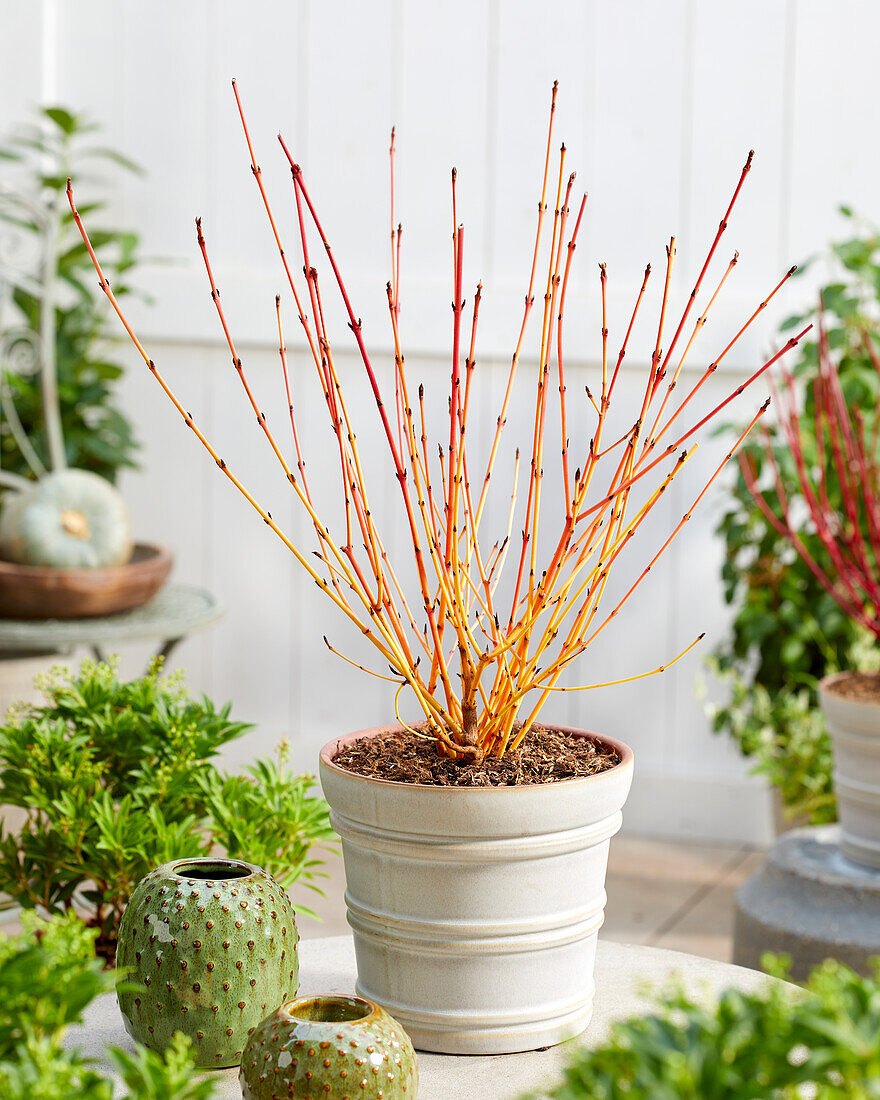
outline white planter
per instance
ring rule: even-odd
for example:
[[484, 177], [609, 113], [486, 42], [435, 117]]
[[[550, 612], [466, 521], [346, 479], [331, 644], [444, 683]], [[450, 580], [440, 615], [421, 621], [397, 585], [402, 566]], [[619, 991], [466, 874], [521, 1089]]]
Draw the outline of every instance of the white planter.
[[618, 831], [632, 778], [633, 753], [626, 745], [608, 738], [596, 738], [616, 748], [622, 762], [606, 772], [586, 778], [531, 786], [480, 788], [450, 788], [390, 782], [358, 776], [331, 763], [339, 747], [380, 730], [364, 730], [330, 742], [321, 752], [320, 774], [333, 825], [342, 839], [347, 884], [346, 899], [358, 963], [357, 993], [380, 1003], [402, 1024], [420, 1050], [464, 1054], [494, 1054], [524, 1051], [555, 1044], [581, 1033], [590, 1021], [593, 999], [593, 969], [597, 935], [604, 918], [604, 883], [610, 838]]
[[821, 704], [833, 744], [835, 764], [835, 780], [840, 822], [841, 850], [850, 859], [864, 866], [880, 868], [880, 705], [846, 698], [829, 690], [837, 682], [854, 674], [845, 672], [824, 678], [819, 686]]

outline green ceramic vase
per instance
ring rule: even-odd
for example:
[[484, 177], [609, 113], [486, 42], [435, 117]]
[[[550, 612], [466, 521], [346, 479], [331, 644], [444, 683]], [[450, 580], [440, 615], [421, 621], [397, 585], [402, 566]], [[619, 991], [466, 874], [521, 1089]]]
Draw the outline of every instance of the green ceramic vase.
[[253, 865], [237, 860], [206, 858], [173, 861], [154, 870], [136, 887], [120, 924], [116, 965], [145, 988], [135, 992], [119, 992], [119, 1002], [127, 1031], [137, 1042], [155, 1050], [164, 1051], [176, 1030], [190, 1036], [199, 1068], [238, 1066], [248, 1037], [265, 1017], [298, 991], [298, 936], [293, 909], [283, 888], [266, 872]]
[[304, 997], [284, 1004], [255, 1029], [241, 1058], [240, 1083], [245, 1100], [415, 1100], [418, 1090], [418, 1066], [413, 1047], [405, 1031], [385, 1010], [369, 1000], [356, 997], [329, 996], [325, 997]]

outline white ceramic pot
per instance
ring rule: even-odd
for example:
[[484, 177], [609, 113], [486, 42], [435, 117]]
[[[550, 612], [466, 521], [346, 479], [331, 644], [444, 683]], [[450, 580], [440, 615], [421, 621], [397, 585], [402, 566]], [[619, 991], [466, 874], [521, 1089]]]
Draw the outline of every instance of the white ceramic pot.
[[820, 700], [833, 745], [835, 766], [834, 775], [840, 825], [840, 849], [848, 858], [864, 866], [880, 868], [880, 705], [848, 698], [834, 692], [834, 685], [844, 679], [858, 674], [843, 672], [824, 678], [819, 685]]
[[332, 763], [338, 748], [382, 730], [363, 730], [331, 742], [321, 751], [320, 774], [333, 825], [341, 837], [346, 872], [348, 920], [353, 930], [358, 968], [357, 993], [381, 1004], [403, 1025], [418, 1049], [455, 1054], [494, 1054], [525, 1051], [558, 1043], [581, 1033], [590, 1021], [594, 993], [593, 972], [597, 935], [604, 918], [604, 883], [610, 838], [618, 831], [632, 778], [633, 752], [621, 742], [576, 730], [564, 731], [592, 737], [616, 748], [621, 763], [599, 775], [547, 784], [514, 787], [464, 788], [398, 783], [362, 777]]

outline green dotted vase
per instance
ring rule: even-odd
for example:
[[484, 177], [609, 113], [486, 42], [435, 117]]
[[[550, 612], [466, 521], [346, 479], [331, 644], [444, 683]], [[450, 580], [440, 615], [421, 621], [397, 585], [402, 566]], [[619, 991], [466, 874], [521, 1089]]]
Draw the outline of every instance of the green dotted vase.
[[285, 892], [267, 872], [242, 861], [206, 858], [174, 861], [152, 871], [135, 889], [120, 924], [116, 964], [145, 988], [134, 992], [119, 992], [119, 1002], [127, 1031], [135, 1041], [155, 1050], [164, 1050], [177, 1030], [189, 1035], [199, 1068], [238, 1066], [247, 1040], [261, 1020], [296, 993], [298, 986], [298, 936], [293, 909]]
[[418, 1090], [418, 1064], [412, 1045], [403, 1028], [383, 1009], [371, 1001], [356, 997], [306, 997], [285, 1003], [255, 1029], [241, 1058], [240, 1083], [245, 1100], [415, 1100]]

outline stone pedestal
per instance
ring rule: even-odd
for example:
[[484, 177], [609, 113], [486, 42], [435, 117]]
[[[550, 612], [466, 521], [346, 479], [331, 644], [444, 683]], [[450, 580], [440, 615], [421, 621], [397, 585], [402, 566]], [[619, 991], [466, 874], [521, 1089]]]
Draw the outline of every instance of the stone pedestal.
[[770, 850], [762, 867], [741, 886], [737, 896], [734, 951], [735, 964], [758, 969], [764, 951], [789, 954], [793, 960], [792, 977], [801, 981], [816, 964], [831, 956], [864, 973], [871, 956], [880, 956], [880, 869], [872, 870], [851, 862], [839, 852], [839, 828], [833, 825], [799, 829], [783, 835]]

